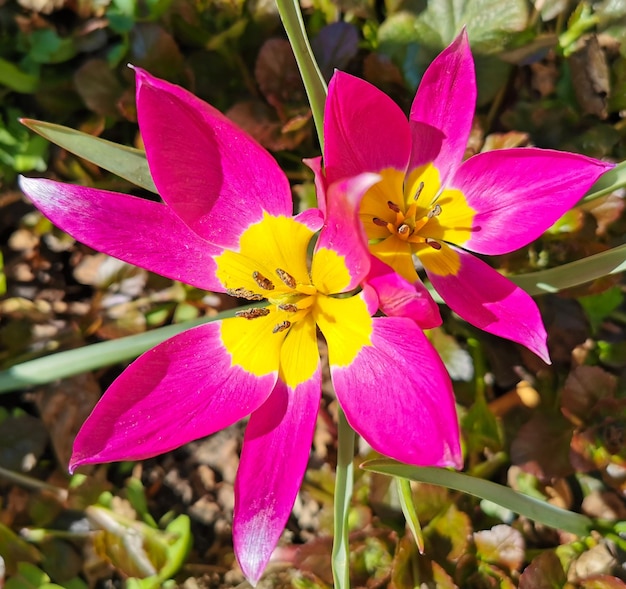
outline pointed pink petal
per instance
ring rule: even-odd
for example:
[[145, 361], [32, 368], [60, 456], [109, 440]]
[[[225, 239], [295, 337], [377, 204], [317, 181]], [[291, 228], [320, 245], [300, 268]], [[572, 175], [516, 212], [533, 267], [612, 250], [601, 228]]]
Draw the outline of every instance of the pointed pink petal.
[[243, 131], [214, 108], [182, 88], [151, 76], [146, 71], [136, 68], [138, 120], [152, 176], [161, 196], [192, 229], [211, 242], [227, 247], [236, 247], [239, 235], [252, 223], [261, 219], [263, 211], [276, 215], [291, 215], [293, 206], [288, 180], [272, 156]]
[[426, 71], [421, 81], [411, 109], [410, 118], [412, 124], [413, 146], [410, 169], [433, 161], [440, 172], [443, 186], [462, 160], [470, 133], [476, 101], [476, 86], [474, 64], [466, 32], [464, 31], [436, 58]]
[[326, 183], [325, 174], [322, 168], [322, 157], [319, 156], [314, 158], [303, 159], [303, 163], [309, 167], [314, 172], [314, 183], [316, 191], [318, 208], [319, 208], [325, 216], [326, 212]]
[[520, 343], [543, 359], [546, 363], [550, 363], [549, 354], [546, 344], [547, 335], [537, 305], [527, 293], [478, 258], [457, 248], [453, 248], [459, 257], [460, 267], [456, 274], [440, 275], [426, 269], [433, 286], [452, 310], [469, 323], [489, 333]]
[[70, 468], [74, 469], [82, 464], [143, 459], [174, 449], [190, 441], [206, 436], [232, 424], [256, 410], [268, 397], [276, 381], [277, 370], [260, 377], [248, 373], [236, 366], [231, 366], [231, 357], [222, 344], [220, 334], [220, 321], [188, 330], [164, 342], [140, 356], [110, 386], [80, 430], [76, 438]]
[[354, 177], [334, 183], [328, 189], [328, 197], [325, 223], [316, 245], [316, 251], [322, 248], [333, 250], [338, 254], [344, 257], [345, 264], [350, 274], [351, 280], [345, 291], [353, 290], [363, 280], [369, 271], [370, 265], [370, 255], [368, 251], [367, 238], [359, 217], [359, 207], [362, 197], [369, 188], [380, 180], [380, 175], [364, 173]]
[[46, 180], [20, 177], [20, 186], [36, 207], [56, 225], [79, 241], [95, 249], [135, 265], [170, 278], [207, 290], [224, 291], [214, 274], [216, 266], [211, 256], [220, 253], [221, 249], [209, 243], [190, 230], [170, 208], [163, 204], [122, 194]]
[[442, 321], [438, 307], [420, 280], [412, 284], [396, 273], [391, 267], [372, 256], [371, 267], [364, 290], [370, 288], [375, 291], [378, 302], [377, 307], [388, 316], [396, 316], [407, 317], [415, 321], [421, 329], [430, 329], [441, 325]]
[[253, 413], [246, 429], [239, 468], [235, 485], [235, 507], [233, 521], [233, 537], [235, 553], [245, 576], [253, 586], [259, 579], [286, 524], [306, 470], [319, 406], [321, 388], [320, 371], [316, 370], [313, 378], [292, 390], [279, 380], [273, 392], [264, 405]]
[[405, 463], [423, 466], [453, 466], [460, 469], [462, 463], [455, 403], [450, 379], [440, 358], [417, 325], [411, 319], [396, 317], [375, 318], [371, 346], [363, 347], [354, 361], [347, 367], [331, 367], [331, 374], [339, 402], [351, 426], [378, 452]]
[[337, 70], [331, 80], [325, 109], [324, 126], [325, 145], [324, 150], [324, 162], [327, 183], [331, 184], [338, 180], [365, 172], [378, 172], [389, 167], [405, 172], [411, 149], [411, 139], [409, 126], [406, 117], [399, 107], [385, 94], [367, 82]]
[[468, 242], [460, 245], [477, 252], [492, 255], [507, 253], [524, 246], [538, 237], [574, 205], [578, 202], [594, 182], [614, 165], [577, 154], [534, 148], [516, 148], [481, 153], [467, 160], [458, 170], [451, 184], [464, 193], [468, 203], [477, 213], [473, 221], [473, 233]]

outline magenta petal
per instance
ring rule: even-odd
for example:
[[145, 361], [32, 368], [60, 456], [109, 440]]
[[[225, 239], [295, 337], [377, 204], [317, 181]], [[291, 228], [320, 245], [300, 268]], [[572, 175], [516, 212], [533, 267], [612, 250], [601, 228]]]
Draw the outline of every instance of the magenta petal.
[[534, 148], [519, 148], [492, 151], [479, 154], [469, 159], [460, 166], [452, 182], [453, 187], [463, 191], [469, 205], [477, 212], [473, 220], [473, 232], [468, 242], [460, 245], [477, 252], [492, 255], [506, 253], [524, 246], [538, 237], [574, 205], [578, 202], [595, 181], [614, 165], [577, 154]]
[[319, 406], [321, 387], [319, 368], [311, 379], [292, 390], [279, 380], [268, 401], [253, 413], [246, 429], [239, 468], [235, 484], [235, 507], [233, 521], [233, 541], [236, 555], [245, 576], [253, 586], [258, 581], [286, 524], [306, 470]]
[[206, 290], [223, 291], [223, 287], [214, 274], [216, 266], [211, 256], [219, 254], [221, 249], [207, 242], [195, 233], [166, 205], [122, 194], [46, 180], [20, 177], [20, 187], [38, 209], [56, 225], [76, 239], [91, 247], [127, 262], [165, 276]]
[[324, 162], [327, 183], [331, 184], [340, 179], [357, 175], [364, 172], [378, 172], [389, 167], [405, 172], [411, 149], [411, 139], [409, 126], [406, 117], [397, 104], [385, 94], [367, 82], [337, 70], [331, 80], [325, 109], [324, 126], [325, 145], [324, 150]]
[[466, 32], [464, 31], [433, 61], [424, 74], [411, 108], [410, 119], [412, 123], [413, 142], [410, 169], [433, 161], [440, 172], [443, 186], [462, 160], [470, 134], [476, 101], [476, 86], [474, 64]]
[[239, 235], [251, 224], [261, 219], [263, 211], [276, 215], [292, 215], [292, 199], [288, 180], [271, 155], [243, 131], [214, 108], [182, 88], [151, 76], [141, 69], [136, 69], [138, 119], [152, 176], [161, 196], [192, 229], [211, 242], [227, 247], [237, 247]]
[[367, 278], [365, 289], [371, 288], [375, 291], [378, 301], [378, 307], [388, 316], [394, 316], [407, 317], [415, 321], [421, 329], [430, 329], [441, 325], [442, 321], [438, 306], [432, 298], [421, 281], [412, 284], [400, 276], [389, 266], [376, 258], [372, 256], [370, 273]]
[[351, 426], [378, 452], [405, 463], [422, 466], [463, 466], [454, 397], [450, 379], [440, 358], [419, 327], [411, 319], [396, 317], [375, 318], [371, 346], [363, 347], [354, 361], [347, 367], [331, 367], [331, 374], [339, 402]]
[[456, 275], [441, 276], [431, 272], [427, 273], [434, 287], [450, 308], [466, 321], [485, 331], [521, 344], [536, 354], [547, 363], [551, 363], [546, 343], [547, 336], [539, 310], [531, 297], [524, 291], [478, 258], [459, 249], [454, 248], [460, 258], [461, 265]]
[[363, 173], [358, 176], [334, 183], [328, 189], [328, 197], [325, 223], [316, 245], [316, 250], [323, 248], [332, 250], [344, 257], [346, 266], [350, 274], [351, 280], [345, 291], [351, 290], [360, 284], [369, 271], [371, 257], [368, 250], [367, 239], [358, 214], [360, 202], [366, 191], [380, 180], [380, 175]]
[[316, 191], [318, 208], [319, 208], [325, 216], [326, 212], [326, 183], [325, 174], [322, 168], [322, 157], [319, 156], [314, 158], [303, 159], [303, 163], [309, 167], [314, 172], [314, 183]]
[[296, 221], [303, 224], [310, 228], [314, 232], [319, 231], [322, 227], [324, 223], [324, 216], [321, 210], [315, 208], [311, 208], [303, 211], [294, 217]]
[[277, 371], [259, 378], [231, 364], [230, 356], [221, 343], [219, 321], [188, 330], [164, 342], [140, 356], [110, 386], [80, 430], [76, 438], [70, 468], [90, 463], [145, 459], [171, 450], [191, 441], [208, 435], [230, 425], [254, 411], [267, 399], [276, 382]]

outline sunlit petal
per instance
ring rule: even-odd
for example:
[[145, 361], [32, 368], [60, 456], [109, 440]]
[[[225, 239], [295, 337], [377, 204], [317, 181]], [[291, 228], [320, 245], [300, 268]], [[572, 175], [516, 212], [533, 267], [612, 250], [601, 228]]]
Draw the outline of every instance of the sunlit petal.
[[243, 572], [247, 579], [254, 585], [259, 579], [284, 528], [292, 508], [307, 465], [320, 398], [320, 371], [317, 370], [311, 379], [292, 390], [279, 380], [267, 402], [252, 414], [246, 430], [235, 486], [235, 505], [233, 521], [233, 533], [234, 549]]
[[127, 195], [46, 180], [20, 177], [20, 186], [36, 207], [55, 224], [76, 239], [93, 248], [127, 262], [170, 278], [207, 290], [224, 291], [223, 287], [215, 276], [216, 265], [211, 256], [219, 253], [221, 249], [207, 242], [195, 233], [166, 205]]
[[433, 61], [424, 74], [421, 81], [411, 109], [410, 118], [412, 122], [413, 146], [411, 157], [410, 169], [431, 162], [440, 170], [442, 183], [445, 185], [451, 174], [462, 160], [469, 137], [476, 101], [476, 86], [474, 64], [466, 32], [464, 31]]
[[231, 366], [230, 355], [222, 343], [220, 322], [215, 322], [188, 330], [166, 341], [145, 353], [129, 366], [108, 389], [78, 433], [70, 465], [72, 469], [84, 464], [148, 458], [171, 450], [193, 440], [206, 436], [232, 424], [254, 411], [267, 399], [277, 379], [278, 361], [272, 367], [270, 356], [263, 376], [256, 376], [237, 366]]
[[363, 346], [351, 364], [340, 367], [334, 365], [331, 358], [331, 375], [338, 399], [351, 426], [377, 451], [402, 462], [423, 466], [429, 465], [462, 467], [462, 460], [459, 439], [459, 431], [451, 382], [442, 361], [419, 327], [410, 318], [386, 317], [373, 320], [372, 346]]
[[475, 212], [470, 240], [462, 246], [480, 253], [494, 255], [509, 252], [522, 247], [538, 237], [574, 205], [578, 202], [596, 180], [614, 165], [577, 154], [533, 148], [518, 148], [492, 151], [476, 155], [465, 162], [458, 170], [452, 182], [465, 195], [468, 204]]
[[239, 235], [251, 224], [261, 219], [264, 211], [274, 215], [291, 215], [293, 206], [288, 180], [271, 155], [243, 131], [214, 108], [180, 87], [151, 76], [143, 70], [136, 68], [138, 120], [152, 176], [161, 196], [194, 231], [213, 243], [227, 247], [236, 246]]
[[324, 161], [327, 183], [331, 184], [338, 180], [357, 175], [364, 172], [378, 172], [387, 168], [393, 168], [405, 172], [411, 149], [411, 140], [409, 126], [405, 115], [395, 102], [381, 91], [365, 81], [337, 70], [330, 81], [324, 116]]
[[[550, 362], [548, 350], [546, 344], [547, 335], [537, 305], [527, 293], [476, 257], [459, 249], [453, 250], [445, 246], [439, 251], [426, 252], [420, 255], [432, 284], [450, 308], [469, 323], [492, 334], [520, 343], [536, 354], [546, 362]], [[458, 266], [455, 272], [439, 272], [447, 265], [440, 262], [433, 263], [434, 259], [448, 250], [453, 251]]]

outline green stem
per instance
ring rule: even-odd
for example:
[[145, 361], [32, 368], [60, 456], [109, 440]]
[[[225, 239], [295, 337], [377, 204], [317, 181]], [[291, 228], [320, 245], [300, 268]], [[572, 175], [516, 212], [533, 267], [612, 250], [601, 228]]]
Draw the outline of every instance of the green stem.
[[338, 459], [336, 471], [336, 477], [334, 505], [334, 539], [332, 555], [332, 566], [335, 589], [349, 589], [350, 585], [348, 516], [353, 487], [353, 468], [355, 437], [354, 432], [348, 423], [343, 412], [340, 407], [338, 418]]
[[320, 145], [323, 150], [323, 122], [324, 108], [327, 92], [327, 88], [311, 49], [306, 32], [298, 0], [276, 0], [279, 13], [292, 48], [301, 74], [311, 108]]

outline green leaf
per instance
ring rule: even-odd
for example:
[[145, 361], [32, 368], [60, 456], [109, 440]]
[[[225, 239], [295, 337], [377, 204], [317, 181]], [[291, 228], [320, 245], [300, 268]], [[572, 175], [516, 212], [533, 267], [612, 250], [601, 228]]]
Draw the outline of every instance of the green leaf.
[[595, 333], [605, 319], [622, 304], [624, 297], [622, 290], [617, 286], [597, 294], [579, 297], [579, 301], [585, 311], [591, 325], [592, 331]]
[[594, 527], [594, 522], [586, 516], [561, 509], [550, 504], [518, 493], [507, 487], [460, 473], [438, 468], [409, 466], [389, 459], [379, 459], [367, 461], [361, 465], [363, 469], [391, 476], [403, 477], [418, 482], [424, 482], [447, 487], [485, 499], [507, 508], [514, 512], [551, 527], [568, 531], [580, 536], [587, 536]]
[[626, 244], [625, 244], [606, 251], [550, 269], [508, 277], [515, 283], [531, 295], [553, 293], [589, 282], [608, 275], [622, 272], [626, 270]]
[[513, 34], [525, 29], [528, 19], [527, 4], [525, 0], [460, 0], [429, 0], [427, 9], [420, 16], [416, 24], [416, 28], [421, 42], [431, 47], [442, 49], [452, 42], [463, 26], [466, 26], [473, 50], [478, 53], [487, 54], [497, 53], [505, 48]]
[[405, 519], [414, 538], [420, 554], [424, 554], [424, 539], [420, 523], [416, 512], [409, 480], [399, 477], [394, 477], [395, 482], [396, 481], [400, 503]]
[[622, 161], [610, 170], [606, 172], [594, 183], [585, 196], [584, 201], [589, 201], [610, 193], [619, 188], [626, 186], [626, 161]]
[[35, 92], [39, 83], [39, 79], [35, 76], [23, 72], [12, 63], [4, 59], [0, 58], [0, 83], [17, 92], [30, 94]]
[[154, 193], [158, 192], [151, 177], [144, 151], [121, 145], [60, 125], [29, 119], [22, 119], [23, 124], [50, 141], [75, 154], [125, 179], [134, 184]]

